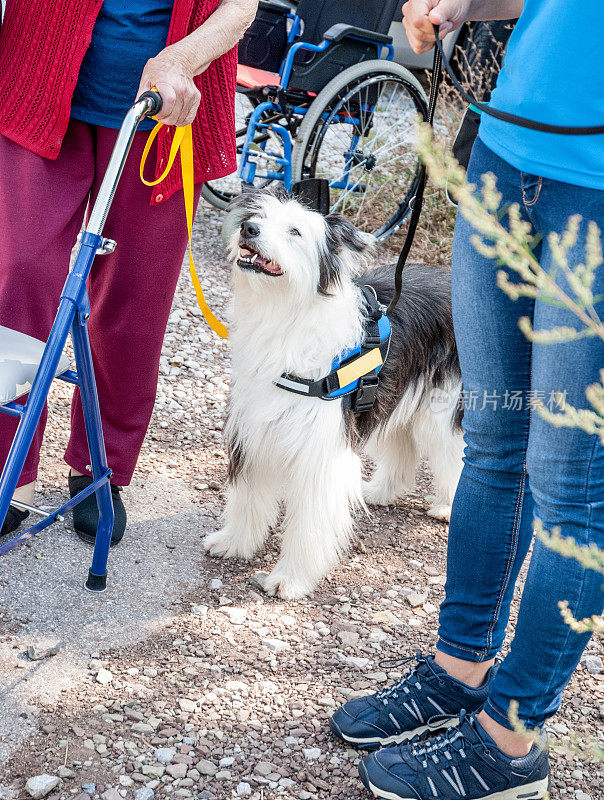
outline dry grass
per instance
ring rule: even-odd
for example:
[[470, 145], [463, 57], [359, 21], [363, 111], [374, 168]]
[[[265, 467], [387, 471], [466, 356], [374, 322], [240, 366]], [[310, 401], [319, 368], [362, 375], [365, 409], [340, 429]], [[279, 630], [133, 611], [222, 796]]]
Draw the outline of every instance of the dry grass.
[[[422, 262], [450, 267], [453, 236], [456, 213], [456, 209], [447, 200], [444, 190], [437, 188], [429, 179], [425, 191], [422, 213], [409, 258], [413, 262]], [[438, 140], [443, 141], [451, 148], [466, 108], [460, 101], [455, 91], [450, 85], [445, 83], [441, 89], [435, 121], [435, 132]], [[384, 244], [383, 251], [391, 259], [397, 258], [406, 236], [407, 224], [406, 224]]]
[[[422, 214], [409, 257], [410, 261], [430, 263], [450, 267], [456, 209], [448, 201], [445, 192], [428, 180], [425, 192]], [[476, 67], [476, 47], [471, 38], [466, 40], [464, 48], [457, 47], [455, 56], [460, 80], [465, 90], [481, 101], [495, 84], [505, 47], [491, 36], [492, 43], [491, 52], [486, 63], [482, 61]], [[445, 143], [448, 148], [452, 147], [467, 106], [445, 75], [440, 88], [434, 127], [436, 139]], [[397, 258], [408, 228], [406, 223], [384, 246], [384, 253], [390, 258]], [[430, 73], [426, 72], [423, 83], [428, 94], [431, 78]]]

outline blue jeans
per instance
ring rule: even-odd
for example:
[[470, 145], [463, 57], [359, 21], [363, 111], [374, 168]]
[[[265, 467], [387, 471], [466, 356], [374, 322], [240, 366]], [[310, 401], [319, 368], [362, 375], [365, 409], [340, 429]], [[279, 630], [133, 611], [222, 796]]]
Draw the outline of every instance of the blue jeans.
[[[554, 427], [531, 408], [536, 397], [551, 407], [555, 391], [564, 393], [567, 401], [578, 408], [589, 408], [584, 387], [599, 380], [599, 370], [604, 367], [604, 341], [592, 338], [557, 344], [531, 344], [519, 329], [517, 319], [526, 315], [537, 329], [581, 325], [568, 309], [530, 298], [512, 301], [496, 285], [496, 273], [503, 267], [480, 255], [469, 240], [476, 232], [459, 213], [455, 231], [452, 272], [453, 315], [464, 386], [465, 459], [462, 474], [453, 504], [449, 534], [446, 597], [441, 607], [438, 650], [475, 663], [493, 658], [503, 645], [516, 580], [532, 540], [534, 516], [541, 520], [546, 531], [556, 527], [582, 545], [594, 543], [604, 548], [604, 447], [597, 436], [566, 427]], [[561, 618], [558, 602], [566, 599], [576, 618], [602, 613], [604, 602], [602, 576], [550, 550], [537, 539], [534, 546], [511, 648], [495, 679], [485, 711], [507, 728], [510, 701], [519, 701], [519, 717], [530, 726], [539, 726], [559, 708], [562, 692], [577, 665], [590, 636], [573, 632]], [[564, 229], [570, 216], [578, 213], [583, 216], [578, 240], [570, 253], [570, 264], [584, 263], [587, 220], [593, 220], [604, 231], [604, 192], [521, 173], [477, 141], [474, 147], [468, 171], [469, 181], [477, 183], [484, 172], [494, 172], [504, 205], [515, 203], [539, 240], [534, 252], [545, 271], [555, 264], [546, 236]], [[594, 293], [604, 297], [604, 267], [598, 268]], [[604, 315], [604, 301], [597, 306], [601, 319]], [[558, 274], [559, 285], [566, 287], [565, 278]], [[509, 270], [511, 281], [518, 277]]]

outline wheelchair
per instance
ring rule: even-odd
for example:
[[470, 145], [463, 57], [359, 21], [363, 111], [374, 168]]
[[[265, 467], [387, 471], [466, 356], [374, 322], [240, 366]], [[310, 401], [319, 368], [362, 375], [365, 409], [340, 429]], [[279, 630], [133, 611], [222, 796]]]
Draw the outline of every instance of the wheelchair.
[[202, 196], [217, 208], [224, 209], [233, 197], [249, 188], [284, 187], [288, 192], [296, 182], [311, 178], [328, 180], [330, 191], [330, 210], [345, 215], [353, 224], [383, 240], [399, 228], [409, 212], [418, 181], [419, 161], [414, 145], [417, 121], [427, 119], [427, 100], [419, 81], [406, 69], [393, 61], [394, 50], [388, 30], [401, 0], [300, 0], [296, 9], [284, 0], [260, 1], [258, 16], [241, 44], [237, 78], [236, 121], [238, 172], [204, 184]]

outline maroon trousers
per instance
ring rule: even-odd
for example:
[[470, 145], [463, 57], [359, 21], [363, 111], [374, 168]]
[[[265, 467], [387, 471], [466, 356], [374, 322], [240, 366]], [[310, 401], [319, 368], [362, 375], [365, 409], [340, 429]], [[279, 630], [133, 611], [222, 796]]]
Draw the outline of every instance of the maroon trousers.
[[[91, 306], [89, 329], [109, 467], [113, 468], [113, 482], [124, 486], [130, 482], [154, 406], [161, 346], [187, 243], [185, 211], [182, 191], [160, 205], [150, 205], [151, 190], [139, 181], [139, 164], [148, 132], [137, 132], [103, 233], [118, 243], [114, 254], [96, 257], [88, 284]], [[51, 327], [68, 270], [70, 254], [83, 221], [88, 198], [95, 201], [118, 131], [71, 120], [59, 157], [53, 162], [34, 154], [0, 135], [0, 324], [46, 341]], [[79, 392], [76, 388], [72, 404], [71, 433], [64, 460], [83, 474], [90, 463]], [[46, 417], [44, 413], [18, 485], [35, 480]], [[0, 469], [4, 463], [16, 429], [16, 420], [0, 413]], [[195, 201], [199, 200], [200, 186], [196, 186]], [[148, 163], [156, 163], [153, 149]]]

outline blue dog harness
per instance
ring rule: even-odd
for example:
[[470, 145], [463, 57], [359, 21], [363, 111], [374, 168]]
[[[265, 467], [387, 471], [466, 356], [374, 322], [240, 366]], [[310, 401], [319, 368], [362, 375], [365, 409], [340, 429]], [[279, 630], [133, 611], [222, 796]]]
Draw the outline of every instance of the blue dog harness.
[[364, 319], [364, 334], [362, 342], [344, 351], [333, 360], [331, 370], [328, 375], [317, 380], [306, 379], [287, 373], [282, 374], [274, 384], [285, 390], [310, 397], [317, 397], [327, 401], [350, 395], [352, 409], [356, 414], [368, 410], [375, 404], [379, 383], [379, 373], [388, 356], [391, 336], [391, 324], [372, 287], [366, 285], [360, 287], [365, 300]]

